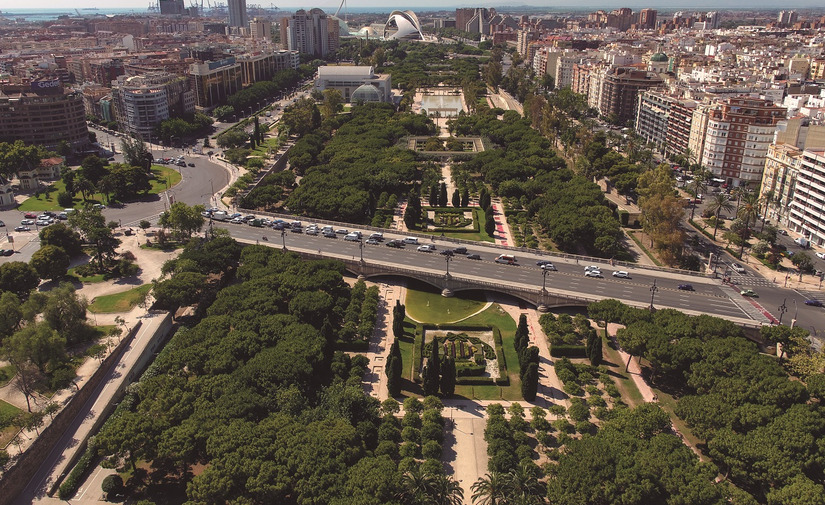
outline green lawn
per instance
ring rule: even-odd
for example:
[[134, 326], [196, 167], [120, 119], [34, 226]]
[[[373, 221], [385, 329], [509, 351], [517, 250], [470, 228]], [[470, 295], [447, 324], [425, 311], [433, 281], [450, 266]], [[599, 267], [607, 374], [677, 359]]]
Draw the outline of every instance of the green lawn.
[[16, 372], [14, 366], [10, 364], [6, 365], [0, 367], [0, 387], [7, 385], [9, 381], [13, 378]]
[[[64, 209], [57, 202], [57, 195], [65, 190], [65, 185], [62, 180], [57, 180], [52, 185], [53, 190], [49, 193], [48, 197], [44, 194], [30, 197], [19, 206], [18, 210], [23, 211], [31, 211], [35, 212], [49, 210], [55, 211]], [[172, 187], [179, 183], [181, 179], [181, 174], [177, 171], [171, 168], [160, 165], [152, 165], [152, 172], [156, 177], [150, 180], [151, 188], [148, 194], [157, 194], [167, 189], [167, 178], [168, 180], [168, 187]], [[91, 196], [85, 203], [80, 193], [76, 193], [73, 208], [78, 208], [87, 203], [95, 204], [105, 202], [104, 195], [97, 193]]]
[[146, 284], [132, 289], [110, 295], [96, 297], [88, 307], [89, 311], [96, 313], [107, 313], [126, 312], [132, 309], [138, 302], [142, 294], [147, 293], [151, 288], [152, 284]]
[[488, 242], [493, 243], [495, 242], [494, 238], [488, 235], [484, 229], [485, 215], [484, 211], [479, 208], [477, 210], [477, 214], [479, 218], [479, 223], [480, 225], [478, 233], [474, 232], [447, 232], [443, 233], [443, 236], [451, 238], [463, 239], [468, 240]]
[[[0, 399], [0, 418], [12, 417], [22, 412], [20, 409]], [[0, 447], [6, 446], [11, 440], [14, 435], [18, 430], [18, 427], [10, 426], [0, 430]], [[8, 450], [11, 453], [12, 448], [10, 446]]]
[[439, 324], [455, 322], [463, 319], [481, 309], [486, 303], [483, 292], [474, 292], [449, 298], [441, 297], [441, 292], [430, 286], [423, 283], [411, 281], [408, 287], [406, 301], [406, 311], [411, 318], [418, 321]]
[[83, 277], [75, 273], [76, 267], [69, 269], [67, 273], [67, 277], [72, 278], [77, 282], [88, 283], [96, 283], [104, 281], [104, 274], [97, 274], [89, 276]]
[[[480, 386], [456, 385], [456, 396], [472, 399], [498, 400], [522, 400], [519, 373], [518, 358], [513, 344], [513, 340], [517, 326], [516, 322], [497, 304], [493, 304], [481, 313], [460, 321], [469, 325], [482, 325], [498, 328], [501, 333], [504, 357], [510, 382], [509, 386], [486, 385]], [[464, 317], [479, 310], [487, 302], [457, 297], [445, 299], [431, 290], [418, 290], [414, 287], [407, 287], [406, 312], [411, 316], [411, 299], [415, 301], [415, 305], [425, 314], [432, 314], [437, 317], [442, 312], [430, 310], [426, 305], [426, 301], [436, 302], [442, 300], [448, 300], [465, 313]], [[402, 358], [402, 388], [405, 395], [421, 396], [420, 386], [411, 381], [413, 366], [412, 361], [417, 353], [414, 353], [414, 333], [420, 326], [408, 322], [405, 326], [405, 338], [399, 341]], [[428, 323], [452, 322], [456, 319], [437, 321], [422, 316], [422, 321]]]
[[626, 361], [622, 360], [617, 350], [613, 349], [609, 344], [603, 346], [604, 358], [604, 365], [608, 367], [609, 373], [616, 383], [622, 398], [631, 408], [644, 403], [642, 396], [629, 374], [625, 371]]

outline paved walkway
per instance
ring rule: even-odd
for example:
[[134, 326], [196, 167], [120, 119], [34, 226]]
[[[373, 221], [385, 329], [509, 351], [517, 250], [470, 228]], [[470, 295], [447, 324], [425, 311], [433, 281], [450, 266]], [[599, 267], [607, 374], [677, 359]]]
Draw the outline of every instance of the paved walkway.
[[493, 198], [491, 201], [491, 207], [493, 210], [496, 230], [494, 240], [497, 245], [515, 246], [515, 242], [514, 242], [509, 224], [504, 213], [504, 208], [503, 204], [499, 198]]
[[[388, 398], [387, 381], [385, 367], [388, 355], [395, 338], [392, 332], [392, 309], [395, 305], [397, 300], [403, 304], [406, 296], [406, 289], [403, 285], [378, 283], [379, 289], [379, 304], [378, 315], [373, 336], [369, 344], [369, 351], [365, 354], [369, 361], [367, 376], [362, 381], [365, 392], [370, 395], [382, 401]], [[368, 285], [374, 284], [367, 281]]]

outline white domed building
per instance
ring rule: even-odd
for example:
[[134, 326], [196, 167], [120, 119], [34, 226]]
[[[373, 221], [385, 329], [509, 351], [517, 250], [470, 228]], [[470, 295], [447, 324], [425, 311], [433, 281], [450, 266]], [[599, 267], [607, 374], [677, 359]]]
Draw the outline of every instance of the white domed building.
[[390, 15], [383, 31], [383, 40], [390, 40], [395, 39], [404, 40], [423, 40], [424, 36], [421, 30], [421, 25], [416, 15], [413, 11], [408, 10], [406, 11], [393, 11]]

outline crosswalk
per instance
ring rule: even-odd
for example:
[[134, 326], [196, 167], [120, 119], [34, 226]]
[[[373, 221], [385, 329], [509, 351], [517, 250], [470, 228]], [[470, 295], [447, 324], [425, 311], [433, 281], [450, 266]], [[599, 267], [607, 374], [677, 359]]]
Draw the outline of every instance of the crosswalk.
[[737, 305], [737, 307], [754, 320], [758, 322], [768, 323], [772, 320], [766, 315], [766, 311], [756, 302], [750, 299], [743, 297], [737, 289], [728, 285], [723, 285], [719, 288], [724, 294], [728, 296], [733, 303]]

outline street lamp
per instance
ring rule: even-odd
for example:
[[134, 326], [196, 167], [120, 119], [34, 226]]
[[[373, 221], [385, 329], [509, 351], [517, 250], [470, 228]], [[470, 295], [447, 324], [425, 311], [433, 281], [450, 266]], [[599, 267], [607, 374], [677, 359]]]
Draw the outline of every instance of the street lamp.
[[283, 250], [286, 251], [285, 238], [286, 234], [286, 230], [281, 230], [281, 234], [282, 240]]
[[655, 278], [653, 284], [650, 288], [651, 296], [650, 306], [649, 309], [652, 313], [654, 310], [654, 299], [655, 295], [658, 290], [658, 288], [656, 284], [656, 280]]
[[795, 311], [793, 319], [794, 323], [797, 319], [798, 313], [798, 308], [797, 303], [795, 297], [793, 300]]
[[446, 257], [445, 255], [446, 267], [446, 278], [448, 278], [450, 277], [449, 268], [450, 261], [452, 260], [452, 256], [447, 255]]
[[786, 301], [786, 297], [783, 301], [782, 306], [781, 304], [778, 308], [779, 315], [780, 314], [778, 322], [781, 326], [782, 322], [782, 319], [785, 312], [787, 312]]
[[546, 292], [546, 279], [548, 272], [548, 270], [546, 269], [542, 269], [543, 282], [542, 285], [542, 292]]
[[363, 239], [362, 237], [359, 241], [359, 247], [360, 259], [360, 263], [363, 264], [364, 262], [363, 254], [363, 250], [364, 244]]

